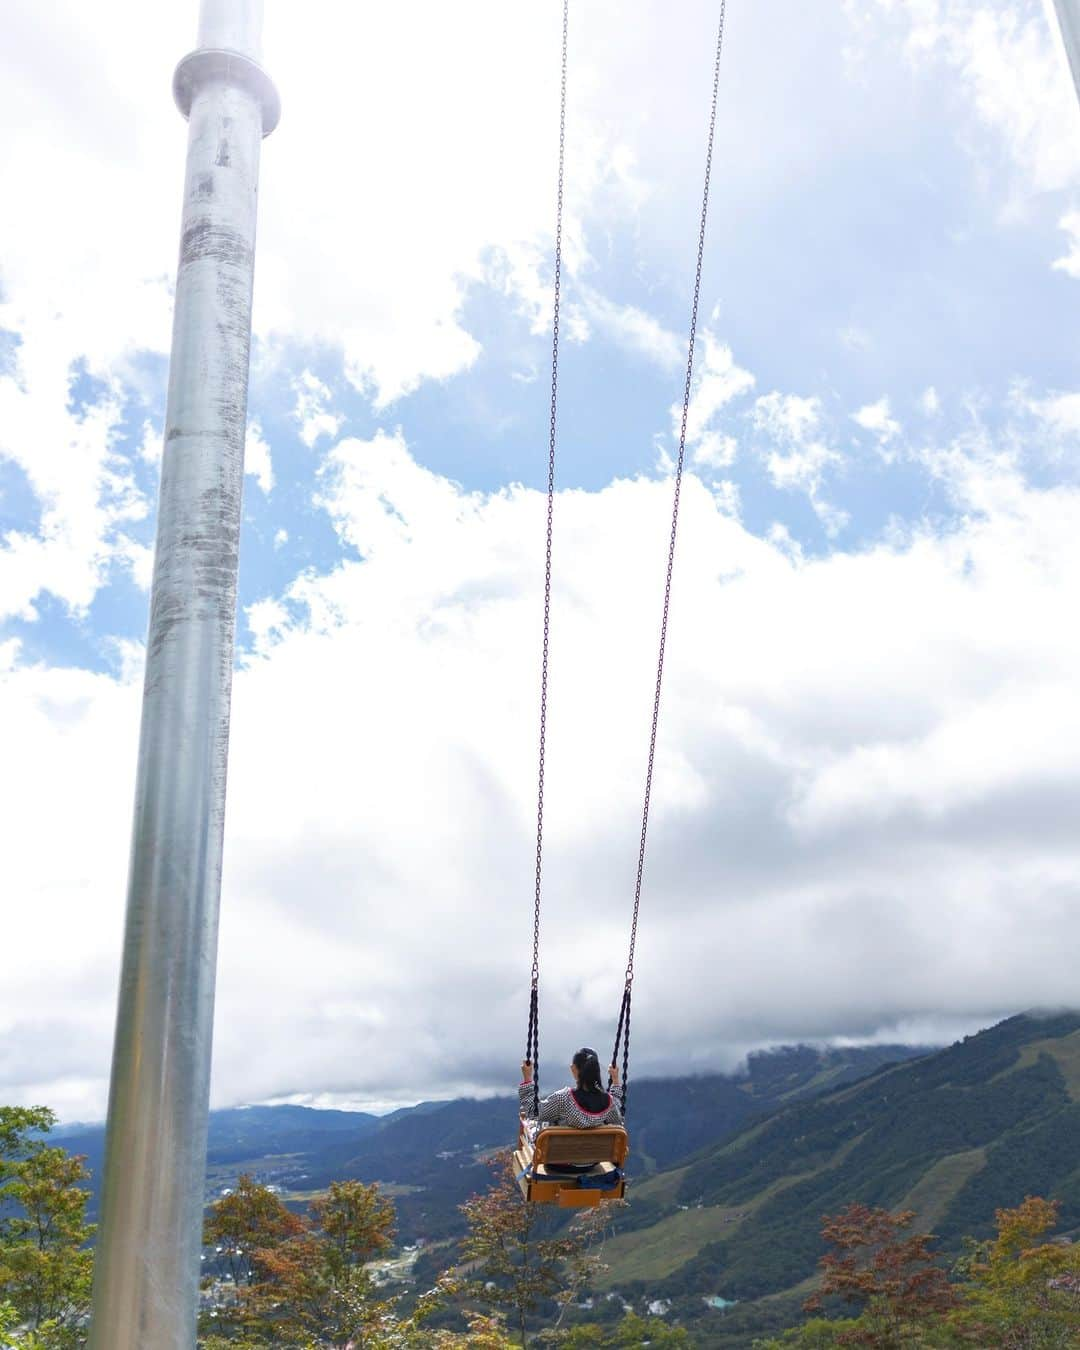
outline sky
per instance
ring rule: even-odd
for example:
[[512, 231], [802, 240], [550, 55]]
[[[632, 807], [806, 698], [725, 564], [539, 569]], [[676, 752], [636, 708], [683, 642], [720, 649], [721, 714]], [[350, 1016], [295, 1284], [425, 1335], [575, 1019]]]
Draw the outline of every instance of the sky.
[[[801, 1041], [943, 1043], [1019, 1009], [1080, 1004], [1080, 697], [1080, 481], [1080, 112], [1055, 31], [1040, 0], [729, 0], [685, 485], [635, 982], [632, 1075], [732, 1070], [752, 1048]], [[524, 1041], [529, 973], [561, 5], [412, 1], [391, 6], [267, 1], [265, 62], [282, 92], [283, 120], [263, 149], [213, 1085], [215, 1105], [270, 1100], [373, 1106], [514, 1087]], [[0, 224], [0, 782], [3, 977], [0, 981], [0, 1101], [49, 1104], [70, 1120], [104, 1113], [118, 974], [185, 140], [169, 91], [172, 66], [195, 42], [196, 5], [10, 1], [0, 62], [0, 175], [9, 188]], [[563, 339], [555, 528], [540, 1076], [553, 1085], [580, 1043], [608, 1046], [619, 1005], [633, 885], [718, 7], [714, 0], [571, 0]]]

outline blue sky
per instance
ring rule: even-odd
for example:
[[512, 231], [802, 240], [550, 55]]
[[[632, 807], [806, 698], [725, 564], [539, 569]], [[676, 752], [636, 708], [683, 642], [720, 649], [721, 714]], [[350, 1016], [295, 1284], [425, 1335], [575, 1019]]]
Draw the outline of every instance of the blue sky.
[[[1076, 789], [1069, 696], [1080, 395], [1080, 114], [1047, 13], [1036, 0], [830, 0], [808, 13], [781, 0], [733, 1], [728, 13], [670, 677], [659, 781], [643, 1055], [654, 1071], [690, 1043], [696, 1066], [732, 1065], [752, 1045], [830, 1036], [943, 1038], [1018, 1006], [1069, 997], [1070, 973], [1057, 954], [1078, 861], [1057, 816]], [[371, 17], [325, 0], [303, 10], [268, 4], [266, 62], [283, 90], [284, 121], [264, 146], [215, 1098], [385, 1101], [495, 1085], [514, 1052], [526, 892], [547, 401], [559, 6], [478, 5], [465, 22], [426, 2]], [[0, 995], [0, 1089], [88, 1114], [102, 1102], [119, 937], [184, 139], [167, 91], [170, 67], [192, 42], [195, 6], [152, 23], [133, 0], [45, 12], [19, 0], [5, 56], [6, 180], [30, 185], [0, 227], [0, 668], [9, 758], [5, 810], [18, 824], [6, 882], [25, 897], [26, 984]], [[582, 1011], [604, 1038], [619, 962], [582, 985], [579, 943], [620, 946], [664, 544], [674, 406], [681, 393], [716, 5], [571, 3], [565, 312], [558, 474], [554, 731], [552, 1035], [576, 1040]], [[744, 975], [719, 992], [671, 972], [734, 951]], [[475, 981], [489, 991], [502, 1031], [475, 1047]], [[275, 1053], [256, 1066], [242, 1053], [249, 1027], [273, 1024]], [[62, 990], [48, 1015], [27, 1008], [41, 979]], [[420, 946], [399, 912], [426, 916]], [[292, 988], [288, 1019], [264, 1003]], [[1018, 931], [1018, 895], [1040, 916]], [[448, 999], [456, 1011], [445, 1034], [433, 1019]], [[558, 924], [589, 911], [575, 941]]]

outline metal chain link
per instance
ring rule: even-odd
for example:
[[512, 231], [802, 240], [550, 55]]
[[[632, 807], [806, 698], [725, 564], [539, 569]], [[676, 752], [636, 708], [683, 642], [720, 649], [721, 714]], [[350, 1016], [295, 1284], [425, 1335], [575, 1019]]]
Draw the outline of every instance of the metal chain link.
[[[672, 515], [646, 776], [628, 960], [625, 975], [625, 989], [630, 990], [634, 975], [634, 961], [645, 860], [650, 803], [653, 778], [674, 565], [696, 338], [718, 101], [720, 70], [726, 12], [726, 0], [721, 0], [715, 59], [703, 190], [681, 422], [675, 478]], [[629, 1029], [629, 1000], [624, 1005], [627, 1014], [624, 1053], [628, 1057]]]
[[[622, 1108], [624, 1120], [627, 1112], [629, 1058], [632, 985], [627, 984], [624, 989], [618, 1020], [614, 1045], [611, 1057], [611, 1066], [617, 1066], [621, 1044], [623, 1052], [622, 1077]], [[614, 1079], [609, 1070], [609, 1092], [614, 1085]]]
[[552, 577], [552, 553], [555, 480], [562, 253], [567, 87], [568, 20], [569, 0], [563, 0], [559, 141], [554, 273], [554, 285], [546, 535], [538, 770], [535, 889], [529, 1032], [526, 1056], [533, 1064], [534, 1099], [538, 1098], [538, 996], [540, 926], [542, 883], [544, 803]]

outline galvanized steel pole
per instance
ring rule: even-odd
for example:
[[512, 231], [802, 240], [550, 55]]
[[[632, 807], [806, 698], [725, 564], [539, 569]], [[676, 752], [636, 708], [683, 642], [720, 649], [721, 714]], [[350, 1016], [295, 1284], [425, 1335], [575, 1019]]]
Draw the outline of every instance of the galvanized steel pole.
[[1080, 0], [1054, 0], [1061, 34], [1077, 94], [1080, 99]]
[[138, 764], [127, 912], [111, 1083], [101, 1225], [97, 1249], [90, 1345], [93, 1350], [192, 1350], [196, 1333], [221, 867], [248, 373], [260, 140], [276, 126], [280, 106], [273, 84], [259, 65], [263, 0], [202, 0], [198, 48], [180, 63], [174, 79], [175, 100], [190, 123]]

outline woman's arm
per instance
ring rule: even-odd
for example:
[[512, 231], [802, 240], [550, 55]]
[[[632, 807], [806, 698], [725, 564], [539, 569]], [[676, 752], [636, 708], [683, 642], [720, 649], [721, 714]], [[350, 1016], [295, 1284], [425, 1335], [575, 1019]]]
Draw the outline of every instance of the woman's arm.
[[524, 1060], [521, 1065], [522, 1079], [519, 1085], [519, 1115], [523, 1118], [533, 1118], [534, 1105], [533, 1067], [529, 1060]]
[[623, 1125], [624, 1090], [620, 1083], [620, 1073], [617, 1065], [613, 1063], [609, 1068], [609, 1088], [612, 1104], [605, 1118], [604, 1123]]
[[536, 1119], [541, 1123], [558, 1124], [562, 1116], [563, 1104], [566, 1094], [565, 1089], [539, 1101], [539, 1111], [534, 1111], [534, 1092], [532, 1064], [528, 1061], [522, 1061], [522, 1081], [519, 1086], [519, 1112], [523, 1118]]

